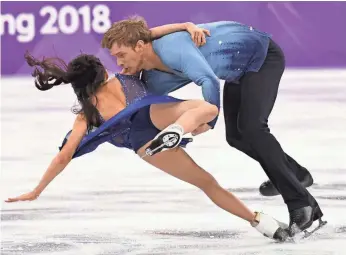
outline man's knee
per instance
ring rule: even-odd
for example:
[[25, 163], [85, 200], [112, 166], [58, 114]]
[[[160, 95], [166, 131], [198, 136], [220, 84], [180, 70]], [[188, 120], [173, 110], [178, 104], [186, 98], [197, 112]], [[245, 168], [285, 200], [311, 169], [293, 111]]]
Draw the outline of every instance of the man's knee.
[[232, 147], [236, 147], [234, 148], [238, 147], [238, 146], [240, 142], [240, 141], [239, 137], [226, 134], [226, 139], [227, 143]]
[[229, 145], [234, 148], [241, 151], [245, 152], [249, 151], [249, 145], [257, 138], [267, 134], [268, 133], [270, 133], [270, 129], [266, 123], [253, 123], [255, 122], [249, 123], [251, 122], [244, 123], [238, 122], [240, 124], [236, 127], [238, 128], [227, 129], [226, 127], [226, 140]]
[[267, 125], [257, 125], [249, 126], [251, 125], [243, 127], [239, 130], [244, 141], [249, 142], [250, 142], [257, 138], [268, 134], [269, 132], [270, 134], [270, 130]]
[[228, 144], [232, 147], [237, 148], [241, 142], [241, 136], [237, 126], [235, 125], [232, 126], [226, 125], [226, 140]]

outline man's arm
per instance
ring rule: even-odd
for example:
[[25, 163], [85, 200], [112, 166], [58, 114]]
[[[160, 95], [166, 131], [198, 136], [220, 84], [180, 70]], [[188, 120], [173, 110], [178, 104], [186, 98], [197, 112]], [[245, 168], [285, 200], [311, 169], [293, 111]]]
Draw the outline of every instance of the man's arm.
[[[180, 49], [180, 70], [193, 81], [193, 82], [202, 87], [202, 93], [205, 100], [210, 103], [216, 105], [219, 110], [220, 108], [220, 81], [218, 77], [217, 77], [199, 49], [191, 43], [186, 43]], [[217, 116], [215, 119], [208, 124], [213, 128], [214, 128], [218, 118]]]

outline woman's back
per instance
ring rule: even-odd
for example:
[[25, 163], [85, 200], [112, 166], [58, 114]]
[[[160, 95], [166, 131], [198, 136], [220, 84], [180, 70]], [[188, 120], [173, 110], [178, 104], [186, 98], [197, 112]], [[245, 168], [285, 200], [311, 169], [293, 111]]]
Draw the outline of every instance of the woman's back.
[[[115, 77], [110, 78], [105, 85], [100, 88], [97, 92], [92, 102], [96, 107], [103, 119], [106, 121], [108, 120], [124, 109], [129, 105], [139, 100], [148, 95], [147, 91], [144, 84], [136, 77], [127, 75], [115, 74]], [[97, 104], [95, 98], [97, 98]]]
[[96, 107], [105, 122], [121, 111], [126, 107], [126, 98], [122, 86], [120, 82], [117, 78], [112, 78], [107, 81], [107, 83], [99, 89], [93, 98], [92, 102]]

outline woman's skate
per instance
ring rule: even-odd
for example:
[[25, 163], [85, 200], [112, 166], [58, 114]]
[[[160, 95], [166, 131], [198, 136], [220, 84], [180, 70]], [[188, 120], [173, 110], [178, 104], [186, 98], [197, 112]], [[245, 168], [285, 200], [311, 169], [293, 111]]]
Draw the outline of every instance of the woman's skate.
[[270, 216], [262, 213], [256, 212], [256, 214], [255, 218], [251, 224], [255, 229], [265, 236], [269, 238], [273, 239], [277, 241], [282, 242], [286, 241], [289, 236], [289, 235], [287, 231], [288, 225], [286, 224], [276, 220]]
[[187, 143], [192, 141], [192, 138], [183, 138], [184, 132], [183, 128], [180, 125], [176, 124], [172, 124], [162, 131], [155, 137], [150, 145], [146, 148], [144, 157], [147, 156], [152, 156], [157, 153], [163, 151], [177, 147], [180, 144], [187, 144]]

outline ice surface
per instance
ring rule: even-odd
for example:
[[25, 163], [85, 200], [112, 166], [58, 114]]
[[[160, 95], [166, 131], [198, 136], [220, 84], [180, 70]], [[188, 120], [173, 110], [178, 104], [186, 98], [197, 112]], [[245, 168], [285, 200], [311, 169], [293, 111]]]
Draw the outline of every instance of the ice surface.
[[[99, 147], [95, 153], [74, 160], [57, 179], [53, 181], [37, 201], [8, 204], [1, 202], [1, 255], [40, 254], [78, 255], [155, 254], [268, 255], [272, 254], [315, 255], [345, 254], [346, 226], [346, 70], [321, 70], [313, 71], [288, 70], [283, 79], [276, 105], [270, 119], [271, 129], [287, 153], [312, 171], [316, 184], [308, 190], [315, 196], [324, 212], [328, 225], [309, 239], [298, 243], [277, 244], [263, 237], [246, 223], [216, 207], [202, 192], [144, 163], [131, 152], [106, 145]], [[71, 128], [74, 116], [69, 110], [76, 100], [69, 86], [61, 86], [46, 92], [37, 91], [31, 78], [1, 78], [1, 200], [26, 192], [35, 186], [58, 149], [66, 132]], [[288, 213], [281, 197], [267, 198], [259, 196], [258, 185], [267, 178], [258, 163], [227, 145], [224, 138], [223, 116], [221, 116], [215, 130], [197, 137], [187, 150], [198, 163], [215, 176], [222, 185], [232, 191], [254, 210], [261, 210], [287, 222]], [[185, 98], [201, 98], [200, 87], [190, 85], [173, 94]]]

